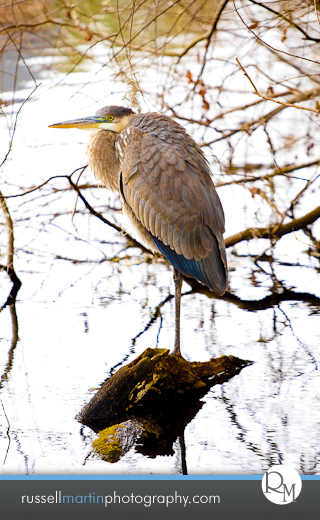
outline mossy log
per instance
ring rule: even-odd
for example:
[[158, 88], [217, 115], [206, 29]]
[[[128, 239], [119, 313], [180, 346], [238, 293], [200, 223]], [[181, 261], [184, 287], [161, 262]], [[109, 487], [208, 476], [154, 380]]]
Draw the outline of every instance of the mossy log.
[[136, 420], [130, 420], [118, 425], [112, 426], [101, 431], [99, 437], [93, 441], [92, 445], [93, 449], [89, 456], [89, 457], [101, 459], [107, 462], [115, 463], [137, 443], [143, 435], [145, 431], [144, 425]]
[[[227, 381], [251, 363], [232, 356], [224, 356], [205, 362], [189, 362], [179, 356], [170, 355], [167, 349], [147, 349], [129, 364], [119, 369], [115, 374], [108, 378], [96, 394], [77, 416], [77, 420], [97, 432], [118, 425], [121, 429], [121, 436], [117, 436], [122, 452], [127, 451], [124, 446], [129, 445], [132, 431], [132, 421], [141, 428], [141, 432], [138, 450], [150, 456], [157, 454], [173, 454], [172, 444], [196, 414], [203, 404], [200, 400], [214, 384], [221, 384]], [[108, 433], [114, 438], [115, 429]], [[122, 428], [129, 428], [127, 433]]]

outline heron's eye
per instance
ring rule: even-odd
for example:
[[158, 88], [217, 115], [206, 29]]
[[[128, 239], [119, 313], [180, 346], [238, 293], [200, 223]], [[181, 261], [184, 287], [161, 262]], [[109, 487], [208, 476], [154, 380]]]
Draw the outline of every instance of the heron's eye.
[[114, 118], [114, 116], [110, 115], [108, 117], [109, 122], [110, 120], [111, 122]]

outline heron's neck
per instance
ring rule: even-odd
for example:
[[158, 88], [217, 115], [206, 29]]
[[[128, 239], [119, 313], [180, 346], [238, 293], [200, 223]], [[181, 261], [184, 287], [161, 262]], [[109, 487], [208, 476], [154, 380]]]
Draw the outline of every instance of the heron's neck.
[[91, 134], [87, 151], [89, 165], [97, 179], [108, 188], [114, 191], [119, 191], [119, 184], [120, 164], [116, 156], [115, 147], [116, 134], [111, 131], [102, 130]]

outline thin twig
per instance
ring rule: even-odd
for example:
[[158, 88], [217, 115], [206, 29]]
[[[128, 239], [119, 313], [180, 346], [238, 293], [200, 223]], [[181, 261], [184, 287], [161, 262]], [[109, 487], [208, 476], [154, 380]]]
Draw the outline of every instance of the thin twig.
[[17, 125], [18, 119], [18, 117], [23, 107], [27, 101], [28, 101], [39, 86], [40, 85], [36, 85], [34, 89], [32, 91], [22, 103], [17, 112], [13, 129], [12, 135], [10, 141], [9, 147], [7, 152], [5, 156], [0, 165], [0, 169], [1, 168], [7, 159], [12, 149], [13, 144], [13, 140]]
[[317, 19], [319, 26], [320, 24], [320, 18], [319, 13], [317, 7], [317, 0], [314, 0], [314, 4], [315, 12]]
[[250, 32], [262, 45], [270, 49], [279, 53], [284, 54], [291, 57], [296, 58], [313, 63], [314, 63], [319, 66], [319, 62], [316, 61], [308, 58], [306, 58], [303, 56], [298, 56], [294, 54], [289, 53], [285, 51], [280, 50], [273, 47], [269, 44], [264, 41], [248, 26], [240, 14], [235, 4], [235, 0], [233, 0], [234, 9], [244, 25]]
[[217, 25], [224, 10], [229, 0], [225, 0], [221, 6], [219, 12], [218, 12], [214, 21], [206, 36], [207, 42], [205, 48], [205, 52], [204, 54], [202, 66], [200, 72], [196, 81], [194, 85], [194, 89], [197, 86], [204, 71], [205, 66], [207, 61], [207, 56], [212, 37], [217, 28]]
[[[40, 189], [44, 186], [50, 182], [55, 179], [64, 179], [69, 176], [63, 175], [57, 175], [51, 177], [45, 181], [41, 184], [22, 193], [17, 194], [13, 195], [3, 196], [5, 200], [6, 199], [21, 197], [22, 197]], [[78, 171], [82, 170], [83, 172], [87, 166], [88, 165], [75, 169], [70, 175], [72, 175]]]
[[[320, 39], [311, 37], [300, 27], [292, 20], [289, 19], [280, 12], [278, 12], [269, 6], [262, 4], [254, 0], [249, 0], [251, 3], [265, 9], [279, 17], [284, 20], [290, 25], [296, 29], [304, 35], [306, 40], [313, 41], [317, 43], [320, 42]], [[316, 2], [316, 0], [313, 1]]]
[[294, 207], [297, 203], [303, 194], [310, 186], [312, 184], [319, 178], [320, 174], [318, 174], [312, 179], [307, 180], [305, 185], [292, 200], [289, 207], [288, 208], [283, 214], [282, 220], [277, 224], [277, 228], [281, 226], [285, 217], [290, 209], [292, 211]]
[[[111, 227], [115, 229], [120, 233], [124, 233], [123, 229], [119, 226], [113, 223], [107, 219], [93, 208], [85, 198], [76, 184], [72, 181], [71, 176], [66, 176], [69, 182], [72, 187], [77, 193], [79, 197], [90, 212], [92, 214]], [[134, 246], [138, 247], [144, 251], [149, 253], [150, 251], [144, 247], [144, 246], [131, 236], [125, 232], [127, 239], [133, 242]]]
[[299, 105], [295, 105], [291, 103], [286, 103], [275, 99], [260, 93], [257, 89], [252, 80], [241, 64], [237, 57], [236, 56], [236, 60], [238, 64], [251, 84], [254, 90], [256, 95], [265, 100], [274, 102], [275, 103], [279, 104], [285, 107], [289, 107], [313, 112], [319, 115], [320, 111], [319, 109], [315, 109]]

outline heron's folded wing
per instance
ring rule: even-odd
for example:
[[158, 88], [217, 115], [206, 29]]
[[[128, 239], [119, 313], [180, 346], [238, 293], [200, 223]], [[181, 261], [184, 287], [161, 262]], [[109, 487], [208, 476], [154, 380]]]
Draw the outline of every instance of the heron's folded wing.
[[152, 236], [157, 246], [171, 264], [184, 274], [197, 279], [219, 294], [225, 292], [227, 281], [226, 257], [222, 234], [224, 230], [224, 216], [220, 201], [215, 190], [204, 160], [199, 153], [198, 161], [193, 149], [191, 154], [183, 145], [173, 146], [164, 142], [153, 135], [140, 133], [139, 129], [133, 128], [123, 154], [122, 175], [122, 191], [125, 201], [143, 226]]

